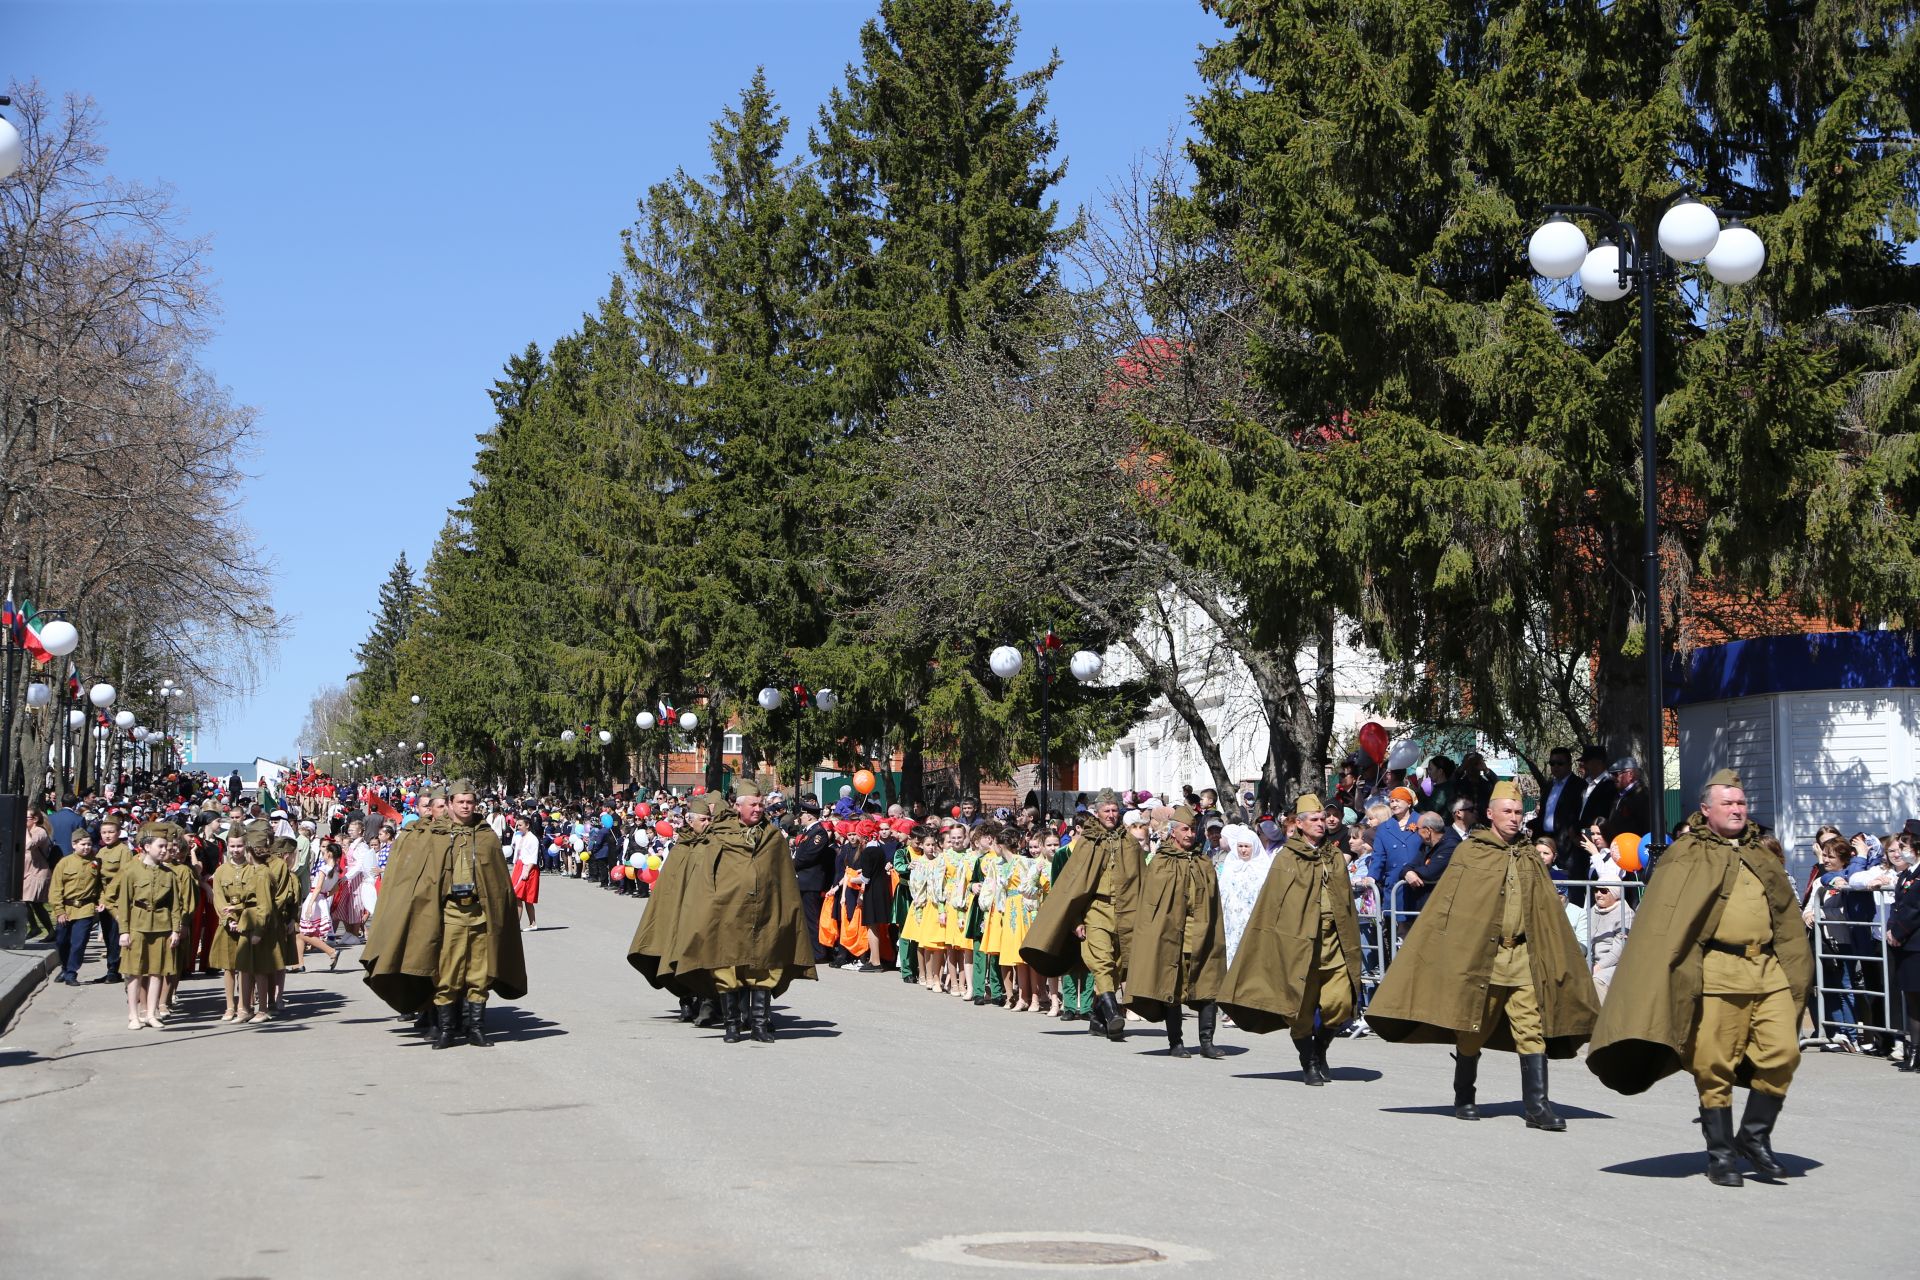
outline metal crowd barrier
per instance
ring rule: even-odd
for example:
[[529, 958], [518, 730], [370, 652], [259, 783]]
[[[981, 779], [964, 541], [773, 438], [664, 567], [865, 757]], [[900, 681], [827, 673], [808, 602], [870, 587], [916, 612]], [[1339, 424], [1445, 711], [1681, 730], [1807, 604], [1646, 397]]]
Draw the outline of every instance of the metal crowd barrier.
[[[1883, 932], [1874, 937], [1878, 921], [1831, 921], [1817, 918], [1810, 930], [1817, 979], [1808, 997], [1814, 1032], [1823, 1043], [1841, 1035], [1856, 1041], [1861, 1032], [1896, 1037], [1903, 1036], [1903, 994], [1892, 986], [1894, 962]], [[1842, 892], [1872, 895], [1872, 889], [1847, 889]]]
[[[1406, 894], [1411, 887], [1403, 881], [1393, 886], [1381, 899], [1385, 908], [1372, 913], [1360, 913], [1363, 952], [1368, 947], [1368, 924], [1372, 923], [1378, 934], [1379, 968], [1377, 974], [1363, 964], [1363, 975], [1368, 982], [1377, 982], [1391, 963], [1420, 914], [1420, 908], [1406, 906]], [[1576, 888], [1585, 890], [1583, 903], [1570, 903], [1569, 922], [1573, 927], [1587, 965], [1592, 966], [1595, 906], [1593, 890], [1605, 888], [1620, 891], [1622, 903], [1631, 911], [1630, 892], [1645, 887], [1636, 881], [1564, 880], [1555, 882], [1555, 887], [1565, 895], [1566, 890]]]

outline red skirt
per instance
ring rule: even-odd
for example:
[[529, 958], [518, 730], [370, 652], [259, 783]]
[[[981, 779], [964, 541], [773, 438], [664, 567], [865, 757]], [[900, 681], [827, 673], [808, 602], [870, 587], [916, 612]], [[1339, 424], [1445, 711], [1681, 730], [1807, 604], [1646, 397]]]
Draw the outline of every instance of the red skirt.
[[518, 900], [530, 904], [537, 904], [539, 887], [540, 872], [537, 865], [516, 864], [513, 886], [514, 897]]

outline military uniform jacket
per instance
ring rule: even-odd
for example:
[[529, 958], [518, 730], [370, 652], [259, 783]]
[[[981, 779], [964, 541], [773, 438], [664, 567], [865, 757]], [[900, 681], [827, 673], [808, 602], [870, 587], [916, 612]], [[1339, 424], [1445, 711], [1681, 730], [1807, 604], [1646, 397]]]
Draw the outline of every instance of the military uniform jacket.
[[1316, 847], [1296, 832], [1276, 854], [1247, 923], [1220, 999], [1237, 1027], [1259, 1035], [1281, 1030], [1300, 1017], [1310, 1026], [1315, 1010], [1301, 1010], [1310, 972], [1319, 963], [1323, 937], [1337, 938], [1345, 968], [1357, 999], [1362, 978], [1362, 952], [1349, 872], [1331, 840]]
[[[1479, 827], [1463, 840], [1365, 1012], [1368, 1026], [1389, 1041], [1453, 1043], [1458, 1032], [1473, 1029], [1485, 1014], [1487, 993], [1500, 946], [1509, 874], [1526, 901], [1522, 912], [1529, 970], [1539, 1007], [1549, 1058], [1571, 1058], [1592, 1032], [1599, 1001], [1584, 958], [1548, 872], [1528, 844], [1506, 845], [1488, 827]], [[1504, 1019], [1485, 1047], [1499, 1051], [1516, 1051]]]
[[123, 934], [166, 934], [183, 930], [187, 917], [178, 881], [166, 865], [150, 866], [142, 859], [136, 859], [125, 865], [119, 878], [118, 895], [110, 907]]
[[[1797, 1008], [1804, 1003], [1813, 979], [1813, 959], [1794, 890], [1779, 862], [1748, 836], [1738, 845], [1705, 829], [1684, 835], [1661, 856], [1634, 920], [1595, 1030], [1586, 1065], [1606, 1086], [1623, 1094], [1636, 1094], [1682, 1068], [1682, 1048], [1697, 1021], [1704, 987], [1742, 987], [1748, 983], [1708, 983], [1706, 941], [1717, 939], [1728, 903], [1735, 895], [1743, 866], [1757, 878], [1771, 914], [1771, 942], [1758, 944], [1753, 959], [1713, 954], [1711, 959], [1732, 978], [1750, 964], [1755, 992], [1777, 983], [1768, 981], [1770, 967], [1780, 969]], [[1750, 1072], [1743, 1061], [1736, 1078], [1744, 1085]]]
[[777, 995], [796, 978], [814, 979], [814, 935], [818, 923], [805, 920], [786, 835], [769, 822], [747, 827], [730, 811], [715, 817], [706, 842], [688, 861], [687, 880], [667, 954], [661, 960], [677, 976], [733, 966], [778, 971]]
[[1124, 967], [1131, 952], [1133, 926], [1145, 864], [1145, 853], [1123, 826], [1107, 829], [1096, 819], [1088, 816], [1071, 845], [1064, 865], [1056, 870], [1054, 881], [1021, 947], [1020, 959], [1045, 976], [1057, 977], [1082, 968], [1080, 942], [1075, 931], [1084, 921], [1089, 907], [1098, 896], [1112, 899], [1116, 938], [1115, 959], [1123, 968], [1120, 978], [1125, 981]]
[[675, 977], [671, 961], [674, 933], [689, 886], [688, 870], [701, 860], [701, 853], [709, 841], [710, 833], [695, 833], [689, 825], [678, 833], [647, 899], [627, 953], [628, 962], [654, 986], [684, 999], [701, 993], [694, 985]]
[[47, 907], [52, 915], [72, 920], [91, 918], [95, 914], [101, 899], [101, 873], [95, 861], [76, 854], [67, 854], [56, 863], [50, 880]]
[[127, 866], [140, 858], [127, 841], [123, 840], [115, 844], [100, 846], [96, 860], [100, 868], [101, 888], [100, 910], [110, 912], [114, 910], [114, 903], [118, 895], [120, 881]]
[[1202, 848], [1187, 853], [1168, 841], [1143, 869], [1125, 971], [1127, 1007], [1153, 1022], [1163, 1021], [1173, 1000], [1195, 1008], [1218, 998], [1226, 975], [1224, 929], [1216, 869]]
[[442, 937], [443, 910], [451, 885], [450, 875], [455, 841], [472, 842], [476, 877], [475, 889], [484, 910], [490, 968], [488, 989], [508, 1000], [526, 995], [527, 981], [518, 915], [511, 892], [504, 855], [496, 835], [482, 822], [464, 826], [446, 818], [427, 824], [417, 822], [404, 859], [390, 857], [383, 878], [378, 910], [361, 961], [369, 988], [400, 1013], [416, 1012], [432, 998]]

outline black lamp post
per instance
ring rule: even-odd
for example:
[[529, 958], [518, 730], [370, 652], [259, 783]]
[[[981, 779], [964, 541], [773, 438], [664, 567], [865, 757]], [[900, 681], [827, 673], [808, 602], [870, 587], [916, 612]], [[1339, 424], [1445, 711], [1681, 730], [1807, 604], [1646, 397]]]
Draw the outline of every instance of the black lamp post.
[[[1041, 820], [1044, 824], [1051, 800], [1051, 779], [1050, 689], [1053, 677], [1055, 656], [1064, 645], [1050, 627], [1042, 636], [1031, 641], [1040, 689], [1040, 749], [1038, 766]], [[989, 667], [1002, 681], [1009, 681], [1018, 675], [1024, 666], [1024, 656], [1014, 645], [1000, 645], [989, 656]], [[1072, 654], [1069, 663], [1070, 673], [1083, 684], [1099, 677], [1103, 664], [1098, 654], [1084, 649]]]

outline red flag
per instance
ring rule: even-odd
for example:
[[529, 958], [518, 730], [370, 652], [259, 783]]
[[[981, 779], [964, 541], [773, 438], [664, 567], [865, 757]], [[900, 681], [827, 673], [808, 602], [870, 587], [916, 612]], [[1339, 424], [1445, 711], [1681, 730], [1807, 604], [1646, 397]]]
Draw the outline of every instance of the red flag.
[[401, 821], [402, 815], [381, 798], [371, 787], [363, 786], [361, 790], [361, 798], [366, 807], [379, 814], [385, 819], [397, 824]]

